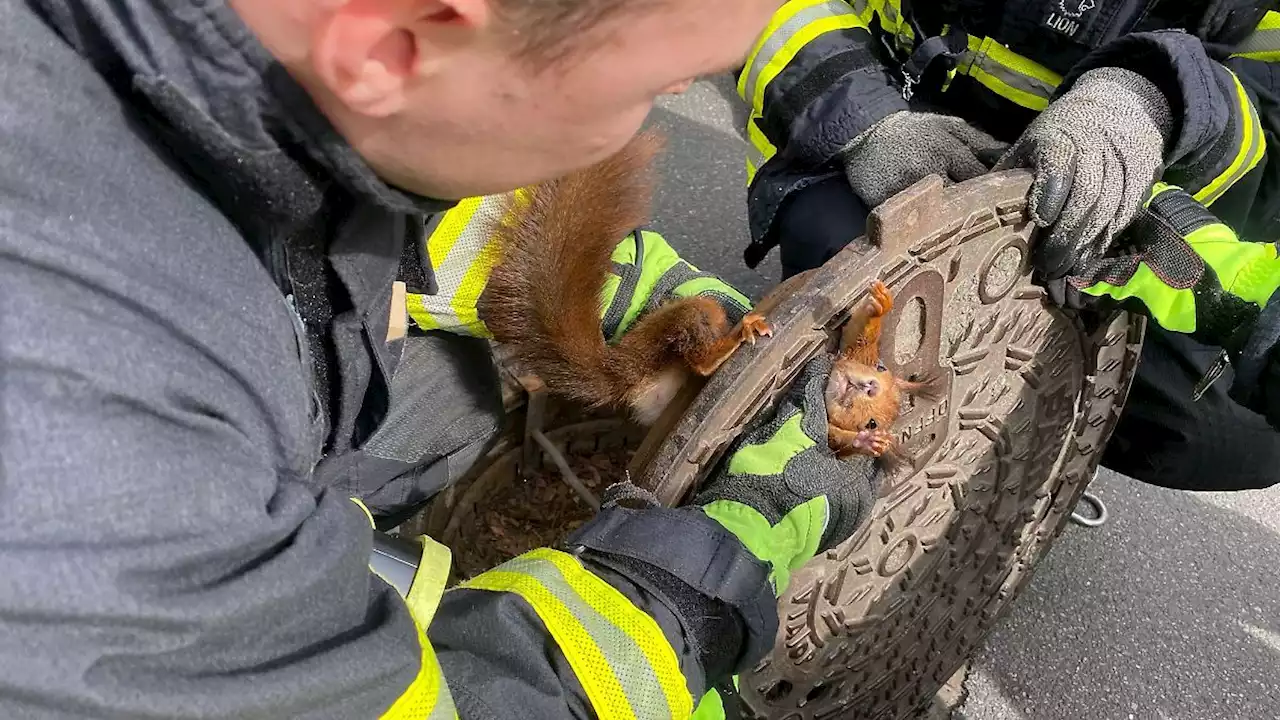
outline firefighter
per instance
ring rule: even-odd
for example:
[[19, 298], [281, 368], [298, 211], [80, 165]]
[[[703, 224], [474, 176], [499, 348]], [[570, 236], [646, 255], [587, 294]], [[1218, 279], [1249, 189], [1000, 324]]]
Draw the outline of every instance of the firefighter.
[[1280, 184], [1275, 157], [1280, 127], [1280, 16], [1269, 3], [1244, 0], [1038, 0], [1031, 2], [908, 2], [904, 0], [788, 0], [778, 10], [738, 73], [738, 91], [750, 106], [749, 213], [753, 240], [745, 259], [753, 266], [778, 245], [785, 276], [819, 265], [864, 229], [869, 209], [930, 173], [958, 182], [995, 169], [1028, 166], [1036, 175], [1027, 199], [1032, 217], [1042, 229], [1032, 260], [1053, 301], [1076, 308], [1122, 306], [1151, 317], [1142, 363], [1103, 464], [1149, 483], [1175, 488], [1221, 490], [1268, 487], [1280, 480], [1280, 371], [1271, 351], [1280, 336], [1280, 304], [1269, 301], [1278, 281], [1274, 242], [1280, 234]]
[[[458, 478], [490, 445], [502, 410], [496, 374], [471, 305], [482, 281], [485, 237], [471, 221], [493, 211], [476, 200], [586, 166], [625, 144], [662, 91], [740, 61], [776, 6], [772, 0], [647, 3], [612, 0], [0, 0], [0, 569], [0, 718], [679, 718], [718, 702], [708, 689], [764, 656], [777, 632], [776, 599], [796, 567], [852, 535], [870, 511], [879, 476], [872, 462], [838, 462], [825, 447], [824, 362], [811, 364], [780, 405], [747, 433], [690, 505], [671, 510], [625, 484], [611, 491], [599, 515], [561, 546], [536, 550], [444, 593], [449, 551], [429, 540], [406, 545], [376, 531]], [[667, 288], [683, 278], [732, 305], [746, 300], [695, 271], [648, 234], [640, 273]], [[452, 297], [449, 309], [414, 307], [420, 328], [404, 332], [405, 299], [393, 299], [397, 277], [418, 297]], [[645, 308], [643, 292], [618, 302]]]

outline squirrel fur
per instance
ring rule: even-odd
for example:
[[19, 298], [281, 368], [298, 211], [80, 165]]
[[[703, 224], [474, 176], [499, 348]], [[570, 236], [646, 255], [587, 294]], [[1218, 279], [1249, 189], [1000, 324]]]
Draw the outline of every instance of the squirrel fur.
[[928, 378], [919, 381], [898, 379], [881, 361], [879, 346], [883, 319], [894, 307], [894, 298], [885, 284], [877, 280], [870, 288], [870, 301], [857, 311], [846, 325], [842, 334], [841, 346], [826, 387], [826, 406], [828, 417], [828, 446], [841, 457], [860, 454], [884, 458], [892, 467], [906, 459], [890, 430], [900, 415], [902, 394], [935, 399], [938, 392], [936, 379]]
[[618, 153], [584, 170], [529, 188], [525, 198], [496, 230], [499, 258], [480, 303], [480, 314], [496, 341], [512, 347], [518, 360], [543, 381], [549, 389], [591, 408], [628, 407], [642, 424], [652, 423], [692, 373], [711, 375], [741, 344], [771, 332], [761, 315], [750, 312], [735, 329], [719, 303], [709, 297], [674, 298], [641, 317], [616, 344], [607, 344], [601, 329], [600, 293], [612, 268], [612, 253], [621, 240], [648, 221], [655, 181], [654, 160], [663, 143], [659, 136], [649, 131], [636, 137]]

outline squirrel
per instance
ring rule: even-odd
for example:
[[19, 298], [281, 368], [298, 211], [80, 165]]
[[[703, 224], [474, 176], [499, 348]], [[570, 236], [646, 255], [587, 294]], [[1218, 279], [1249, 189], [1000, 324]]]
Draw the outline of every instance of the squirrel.
[[710, 376], [742, 345], [773, 333], [762, 314], [750, 311], [735, 328], [731, 325], [722, 306], [712, 298], [696, 296], [673, 299], [641, 317], [615, 345], [605, 342], [599, 312], [600, 292], [612, 267], [612, 253], [620, 240], [648, 221], [655, 182], [654, 160], [664, 141], [653, 131], [638, 135], [616, 154], [583, 170], [529, 188], [524, 199], [495, 230], [498, 258], [477, 309], [496, 342], [511, 346], [517, 359], [542, 380], [549, 389], [593, 409], [628, 407], [640, 424], [651, 425], [692, 374]]
[[893, 295], [882, 281], [874, 281], [870, 291], [870, 302], [854, 313], [842, 332], [840, 348], [825, 390], [825, 403], [828, 416], [828, 445], [841, 459], [860, 454], [884, 459], [892, 466], [905, 460], [900, 447], [889, 430], [900, 415], [902, 394], [930, 398], [937, 398], [937, 385], [934, 379], [900, 380], [881, 362], [879, 347], [882, 320], [894, 307]]

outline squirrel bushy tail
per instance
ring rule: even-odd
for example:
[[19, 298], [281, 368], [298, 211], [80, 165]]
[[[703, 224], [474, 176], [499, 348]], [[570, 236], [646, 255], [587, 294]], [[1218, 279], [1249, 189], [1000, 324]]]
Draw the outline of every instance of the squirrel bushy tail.
[[611, 256], [616, 246], [632, 231], [648, 222], [655, 180], [653, 162], [663, 143], [661, 136], [649, 131], [636, 137], [618, 153], [590, 167], [528, 189], [527, 200], [496, 230], [501, 259], [491, 274], [479, 311], [495, 340], [512, 347], [519, 361], [557, 392], [592, 407], [625, 403], [645, 369], [634, 366], [626, 349], [608, 346], [602, 334], [599, 307], [601, 289], [612, 267]]

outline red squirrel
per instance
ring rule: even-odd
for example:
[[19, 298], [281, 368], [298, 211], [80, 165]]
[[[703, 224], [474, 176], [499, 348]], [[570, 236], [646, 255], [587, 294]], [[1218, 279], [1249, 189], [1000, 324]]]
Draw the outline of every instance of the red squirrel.
[[828, 445], [839, 457], [846, 458], [855, 454], [884, 457], [892, 462], [904, 459], [889, 430], [898, 419], [903, 392], [912, 396], [933, 397], [937, 393], [932, 380], [914, 381], [897, 379], [880, 360], [879, 346], [882, 318], [894, 308], [893, 296], [883, 282], [877, 281], [871, 287], [870, 302], [854, 313], [842, 332], [841, 347], [826, 386], [825, 397], [828, 420]]
[[748, 313], [736, 327], [731, 325], [721, 305], [710, 297], [689, 297], [671, 300], [645, 315], [612, 346], [603, 337], [599, 310], [600, 292], [612, 267], [611, 253], [623, 238], [648, 221], [655, 180], [653, 162], [662, 145], [661, 137], [651, 132], [639, 135], [616, 154], [588, 168], [530, 188], [525, 199], [496, 230], [498, 260], [479, 305], [480, 315], [496, 341], [510, 346], [519, 360], [551, 389], [591, 408], [629, 408], [641, 424], [652, 424], [692, 373], [709, 377], [745, 342], [752, 343], [773, 331], [760, 313]]

